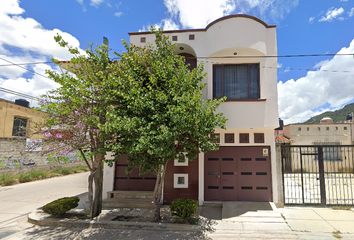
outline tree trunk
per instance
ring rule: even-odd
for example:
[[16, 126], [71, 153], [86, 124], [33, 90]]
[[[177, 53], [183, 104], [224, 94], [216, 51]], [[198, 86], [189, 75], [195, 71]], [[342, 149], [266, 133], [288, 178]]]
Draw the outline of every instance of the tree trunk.
[[161, 217], [160, 215], [161, 199], [162, 191], [162, 187], [164, 180], [167, 167], [167, 160], [164, 165], [160, 167], [160, 170], [157, 176], [154, 192], [154, 206], [155, 204], [154, 212], [153, 221], [159, 221]]
[[[90, 218], [92, 219], [100, 214], [102, 210], [102, 201], [103, 181], [103, 162], [104, 156], [100, 154], [95, 156], [94, 169], [93, 167], [94, 172], [91, 172], [89, 179], [90, 180], [91, 180], [91, 189], [89, 188], [90, 214]], [[94, 182], [94, 194], [93, 192], [92, 186]], [[90, 179], [90, 178], [92, 174], [92, 178]], [[89, 183], [89, 187], [90, 187], [90, 182]], [[90, 198], [91, 195], [91, 200]], [[93, 200], [92, 198], [93, 195]]]

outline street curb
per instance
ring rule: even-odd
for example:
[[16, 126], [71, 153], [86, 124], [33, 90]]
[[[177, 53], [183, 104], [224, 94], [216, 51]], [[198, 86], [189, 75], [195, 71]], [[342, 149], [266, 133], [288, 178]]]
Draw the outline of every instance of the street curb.
[[203, 230], [200, 226], [185, 224], [162, 223], [140, 222], [134, 222], [112, 221], [83, 220], [67, 219], [62, 219], [51, 217], [49, 215], [41, 217], [37, 215], [45, 215], [41, 209], [38, 209], [28, 215], [28, 222], [34, 224], [41, 226], [48, 226], [67, 227], [90, 228], [104, 228], [108, 229], [125, 228], [135, 229], [164, 230], [171, 230], [182, 231], [197, 232]]

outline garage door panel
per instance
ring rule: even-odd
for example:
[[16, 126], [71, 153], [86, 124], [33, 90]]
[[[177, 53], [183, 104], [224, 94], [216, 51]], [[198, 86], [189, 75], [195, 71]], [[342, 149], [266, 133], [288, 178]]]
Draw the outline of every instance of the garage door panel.
[[271, 190], [271, 177], [270, 156], [264, 156], [264, 149], [267, 148], [269, 153], [269, 147], [227, 147], [223, 146], [217, 151], [211, 152], [207, 152], [205, 156], [205, 200], [238, 201], [271, 201], [272, 197]]
[[209, 201], [216, 200], [220, 200], [220, 191], [219, 186], [208, 186], [207, 189], [207, 191], [205, 191], [205, 199]]
[[252, 189], [239, 189], [240, 193], [239, 194], [239, 201], [271, 201], [271, 192], [268, 187], [268, 189], [259, 189], [260, 187], [256, 188], [252, 187]]

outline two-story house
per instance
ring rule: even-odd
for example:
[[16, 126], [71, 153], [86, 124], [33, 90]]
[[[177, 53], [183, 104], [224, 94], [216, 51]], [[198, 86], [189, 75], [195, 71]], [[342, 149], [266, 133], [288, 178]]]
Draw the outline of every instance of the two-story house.
[[[278, 202], [278, 177], [276, 171], [277, 166], [275, 148], [274, 129], [278, 127], [277, 68], [277, 49], [276, 26], [267, 24], [258, 18], [246, 15], [231, 15], [214, 20], [204, 29], [173, 30], [164, 32], [172, 42], [176, 43], [175, 54], [184, 56], [191, 69], [203, 62], [205, 71], [207, 75], [203, 82], [207, 84], [203, 94], [204, 99], [209, 100], [218, 97], [226, 96], [227, 100], [219, 107], [218, 111], [223, 113], [228, 120], [226, 124], [227, 130], [216, 128], [214, 133], [220, 136], [220, 150], [201, 153], [192, 161], [181, 162], [174, 160], [168, 166], [163, 189], [163, 203], [169, 203], [177, 198], [187, 198], [199, 200], [199, 205], [206, 201], [271, 201]], [[154, 175], [140, 176], [137, 171], [127, 176], [124, 171], [126, 165], [124, 157], [111, 166], [105, 165], [104, 172], [104, 194], [113, 190], [138, 191], [153, 191], [155, 182]], [[130, 37], [130, 44], [143, 45], [154, 42], [156, 36], [150, 32], [131, 32]]]

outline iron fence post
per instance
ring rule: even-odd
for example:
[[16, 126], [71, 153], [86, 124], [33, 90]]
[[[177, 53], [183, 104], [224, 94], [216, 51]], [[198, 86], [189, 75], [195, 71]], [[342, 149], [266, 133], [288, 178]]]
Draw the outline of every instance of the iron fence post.
[[323, 152], [323, 148], [322, 146], [318, 146], [318, 159], [319, 169], [320, 185], [321, 203], [322, 206], [326, 206], [326, 192], [324, 174], [324, 165]]

